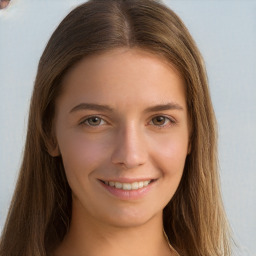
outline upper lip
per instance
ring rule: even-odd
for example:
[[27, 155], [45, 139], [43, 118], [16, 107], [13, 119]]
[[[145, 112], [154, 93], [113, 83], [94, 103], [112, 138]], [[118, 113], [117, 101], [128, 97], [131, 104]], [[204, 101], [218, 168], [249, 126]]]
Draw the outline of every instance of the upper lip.
[[156, 178], [148, 178], [142, 177], [144, 178], [108, 178], [104, 179], [106, 178], [98, 179], [102, 181], [108, 182], [112, 181], [113, 182], [128, 183], [138, 182], [143, 181], [147, 181], [156, 180]]

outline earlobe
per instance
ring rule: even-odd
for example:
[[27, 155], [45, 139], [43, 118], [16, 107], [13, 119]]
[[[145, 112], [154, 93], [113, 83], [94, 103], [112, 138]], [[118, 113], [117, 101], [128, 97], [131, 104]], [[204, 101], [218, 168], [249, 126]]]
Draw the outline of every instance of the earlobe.
[[55, 157], [60, 156], [60, 152], [59, 147], [57, 141], [56, 142], [53, 138], [52, 140], [48, 141], [47, 146], [47, 150], [50, 156], [51, 155], [53, 157]]
[[57, 144], [54, 148], [48, 149], [48, 153], [53, 157], [61, 156], [60, 155], [60, 153], [58, 145]]

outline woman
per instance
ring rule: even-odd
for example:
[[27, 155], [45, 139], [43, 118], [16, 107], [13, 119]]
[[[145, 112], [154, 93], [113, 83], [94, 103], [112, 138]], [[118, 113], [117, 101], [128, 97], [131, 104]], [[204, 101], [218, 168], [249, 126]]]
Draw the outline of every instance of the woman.
[[230, 235], [220, 195], [217, 165], [216, 125], [202, 58], [193, 40], [181, 20], [168, 8], [154, 0], [91, 0], [72, 11], [61, 23], [52, 35], [40, 60], [31, 103], [26, 144], [19, 178], [1, 240], [0, 255], [121, 255], [205, 255], [230, 255]]

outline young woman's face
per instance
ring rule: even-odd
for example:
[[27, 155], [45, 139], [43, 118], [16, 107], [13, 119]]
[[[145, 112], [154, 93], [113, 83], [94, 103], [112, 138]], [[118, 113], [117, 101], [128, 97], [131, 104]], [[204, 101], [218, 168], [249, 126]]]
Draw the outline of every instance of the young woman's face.
[[182, 175], [185, 161], [189, 148], [189, 126], [185, 94], [184, 83], [178, 72], [163, 59], [141, 50], [119, 48], [103, 54], [86, 58], [74, 67], [65, 77], [63, 81], [63, 91], [56, 103], [56, 114], [55, 119], [58, 148], [51, 153], [54, 155], [61, 154], [67, 178], [73, 194], [73, 214], [82, 214], [93, 221], [119, 226], [128, 226], [139, 225], [155, 218], [161, 219], [163, 209], [175, 193]]

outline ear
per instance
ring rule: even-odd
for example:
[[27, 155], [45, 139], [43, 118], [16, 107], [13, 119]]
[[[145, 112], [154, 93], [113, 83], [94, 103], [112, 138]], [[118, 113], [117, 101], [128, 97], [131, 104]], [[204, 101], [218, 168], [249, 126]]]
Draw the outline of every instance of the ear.
[[57, 144], [55, 148], [48, 149], [48, 153], [53, 157], [61, 156], [60, 155], [60, 153], [58, 145]]
[[[188, 143], [187, 154], [188, 156], [191, 152], [192, 146], [192, 141], [193, 137], [192, 139], [193, 129], [194, 131], [193, 126], [193, 124], [190, 117], [189, 118], [189, 134]], [[191, 116], [190, 114], [189, 116]]]
[[53, 157], [55, 157], [60, 156], [60, 152], [58, 144], [56, 140], [57, 139], [52, 139], [54, 138], [50, 139], [49, 139], [46, 146], [47, 146], [47, 150], [49, 154]]
[[189, 140], [188, 147], [187, 154], [188, 156], [191, 152], [191, 140]]

